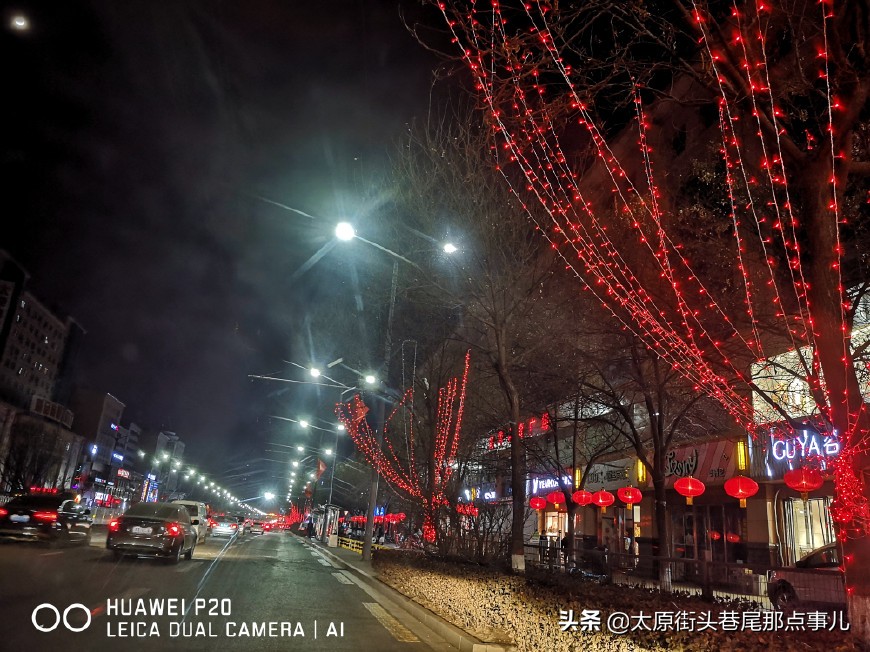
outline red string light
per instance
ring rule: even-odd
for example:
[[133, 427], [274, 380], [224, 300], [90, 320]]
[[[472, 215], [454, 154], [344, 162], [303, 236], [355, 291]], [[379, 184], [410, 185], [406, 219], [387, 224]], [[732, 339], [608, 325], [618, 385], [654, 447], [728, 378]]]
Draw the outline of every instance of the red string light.
[[[722, 160], [745, 317], [723, 307], [695, 273], [679, 242], [672, 241], [665, 226], [643, 104], [636, 93], [637, 152], [627, 154], [641, 163], [645, 187], [637, 187], [573, 82], [571, 72], [559, 53], [549, 25], [549, 7], [539, 0], [525, 4], [524, 22], [533, 28], [526, 34], [510, 34], [501, 5], [459, 10], [451, 2], [439, 5], [480, 91], [501, 146], [492, 150], [511, 194], [587, 291], [630, 332], [655, 351], [698, 390], [717, 400], [737, 423], [756, 436], [761, 428], [745, 386], [750, 381], [742, 354], [730, 352], [739, 344], [759, 361], [766, 358], [759, 326], [762, 313], [774, 313], [828, 428], [836, 429], [843, 448], [832, 465], [837, 497], [831, 512], [846, 533], [870, 530], [870, 508], [863, 483], [853, 467], [857, 457], [868, 453], [868, 416], [852, 362], [846, 308], [849, 303], [841, 276], [840, 197], [845, 183], [840, 162], [850, 155], [839, 122], [845, 100], [834, 96], [829, 67], [828, 21], [834, 16], [828, 3], [820, 3], [817, 69], [827, 100], [827, 121], [816, 134], [801, 127], [798, 139], [773, 88], [765, 34], [771, 33], [778, 8], [757, 2], [744, 12], [735, 6], [718, 30], [710, 27], [715, 21], [698, 2], [691, 9], [701, 54], [705, 54], [718, 92]], [[553, 75], [560, 76], [582, 128], [593, 144], [604, 183], [611, 185], [613, 203], [627, 218], [639, 245], [650, 251], [668, 296], [653, 296], [646, 280], [638, 276], [608, 233], [607, 220], [585, 195], [586, 187], [560, 146], [560, 129], [545, 105], [554, 85]], [[791, 184], [796, 177], [785, 165], [787, 146], [820, 153], [824, 141], [829, 166], [826, 191], [827, 223], [833, 234], [830, 269], [837, 278], [829, 294], [837, 295], [831, 304], [815, 306], [802, 243], [809, 239], [793, 205]], [[546, 221], [528, 206], [529, 195], [543, 208]], [[515, 184], [508, 168], [520, 171], [524, 185]], [[507, 83], [510, 101], [497, 91], [496, 84]], [[822, 354], [833, 347], [840, 350], [835, 359]], [[715, 337], [705, 324], [716, 324]], [[484, 10], [492, 20], [477, 19]]]

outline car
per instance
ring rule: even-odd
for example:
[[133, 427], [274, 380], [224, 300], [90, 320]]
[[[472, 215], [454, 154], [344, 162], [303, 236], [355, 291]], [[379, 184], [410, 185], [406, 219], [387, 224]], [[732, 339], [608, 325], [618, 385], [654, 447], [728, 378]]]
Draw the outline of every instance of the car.
[[263, 522], [254, 520], [256, 521], [252, 521], [250, 530], [252, 534], [263, 534], [265, 530]]
[[209, 533], [209, 529], [210, 525], [209, 521], [208, 508], [205, 503], [195, 501], [181, 500], [174, 500], [171, 504], [181, 505], [186, 508], [190, 516], [190, 520], [197, 532], [197, 544], [204, 543]]
[[161, 503], [139, 502], [121, 516], [109, 522], [106, 548], [112, 552], [114, 557], [119, 560], [127, 555], [162, 557], [173, 563], [178, 563], [183, 555], [188, 560], [192, 558], [197, 542], [197, 533], [185, 506], [173, 503]]
[[55, 493], [39, 493], [16, 497], [4, 505], [0, 506], [0, 537], [49, 543], [78, 543], [87, 544], [91, 541], [92, 525], [91, 511], [78, 503], [75, 494], [63, 492]]
[[798, 603], [808, 604], [820, 607], [824, 606], [846, 609], [846, 599], [845, 581], [839, 544], [832, 543], [814, 550], [803, 557], [792, 566], [768, 571], [768, 596], [774, 608], [778, 610], [784, 610], [792, 608]]
[[211, 519], [212, 523], [211, 530], [211, 535], [215, 537], [234, 537], [241, 534], [242, 530], [240, 530], [238, 521], [236, 517], [223, 515], [213, 515]]

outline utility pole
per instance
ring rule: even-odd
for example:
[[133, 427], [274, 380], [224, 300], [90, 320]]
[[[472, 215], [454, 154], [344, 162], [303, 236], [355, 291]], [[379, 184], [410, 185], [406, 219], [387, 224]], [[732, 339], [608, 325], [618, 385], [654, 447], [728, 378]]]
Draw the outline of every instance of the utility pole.
[[[371, 490], [362, 553], [362, 559], [370, 562], [372, 551], [372, 540], [374, 529], [374, 515], [377, 504], [377, 497], [379, 489], [379, 475], [378, 470], [374, 465], [372, 469]], [[384, 373], [388, 380], [392, 341], [391, 330], [396, 296], [398, 276], [398, 261], [394, 261], [393, 265], [391, 287], [385, 342]], [[378, 449], [382, 446], [384, 433], [386, 416], [385, 403], [386, 397], [379, 397], [376, 406], [376, 441]]]

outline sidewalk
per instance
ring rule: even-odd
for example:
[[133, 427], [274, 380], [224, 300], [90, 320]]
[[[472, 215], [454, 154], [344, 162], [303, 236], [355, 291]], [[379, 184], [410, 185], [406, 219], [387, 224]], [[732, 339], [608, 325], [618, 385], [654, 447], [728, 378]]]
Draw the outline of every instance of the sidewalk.
[[461, 629], [448, 622], [426, 608], [396, 591], [391, 587], [379, 581], [370, 561], [364, 561], [359, 553], [340, 547], [332, 548], [315, 539], [309, 539], [303, 535], [292, 532], [291, 534], [298, 537], [334, 561], [347, 567], [359, 575], [362, 582], [382, 596], [391, 608], [403, 609], [410, 617], [419, 622], [454, 649], [463, 652], [509, 652], [515, 648], [511, 646], [482, 642]]

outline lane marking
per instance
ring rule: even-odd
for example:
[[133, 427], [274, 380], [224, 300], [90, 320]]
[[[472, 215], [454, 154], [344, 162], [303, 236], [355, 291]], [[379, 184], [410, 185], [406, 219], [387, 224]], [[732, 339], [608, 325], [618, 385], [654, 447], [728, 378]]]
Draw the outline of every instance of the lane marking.
[[354, 583], [346, 577], [340, 572], [334, 572], [336, 573], [332, 573], [332, 574], [340, 583], [350, 585]]
[[51, 551], [53, 552], [49, 552], [41, 553], [40, 556], [50, 556], [64, 554], [64, 552], [62, 551]]
[[392, 616], [380, 605], [376, 603], [365, 603], [364, 601], [363, 605], [390, 633], [397, 641], [404, 642], [419, 642], [419, 638]]
[[321, 558], [318, 560], [321, 565], [332, 568], [332, 565], [326, 560], [322, 558]]

